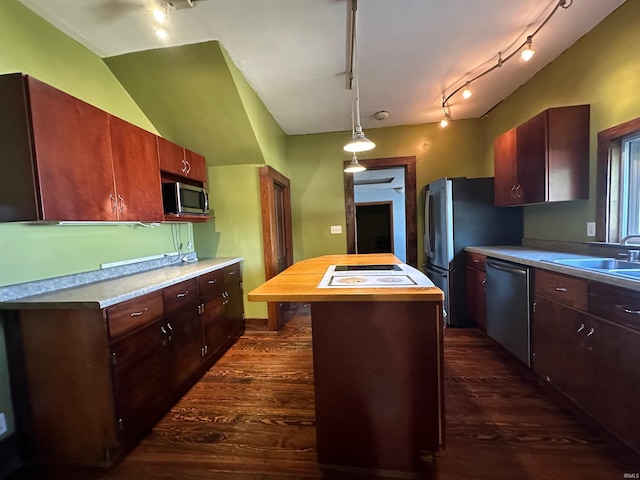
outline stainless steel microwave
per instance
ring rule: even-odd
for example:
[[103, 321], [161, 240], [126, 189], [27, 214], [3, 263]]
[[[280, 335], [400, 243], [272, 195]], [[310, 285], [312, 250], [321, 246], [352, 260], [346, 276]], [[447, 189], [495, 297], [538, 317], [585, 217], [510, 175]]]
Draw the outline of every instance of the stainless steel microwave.
[[207, 215], [209, 211], [208, 193], [206, 189], [180, 182], [162, 183], [163, 202], [165, 214], [174, 214]]

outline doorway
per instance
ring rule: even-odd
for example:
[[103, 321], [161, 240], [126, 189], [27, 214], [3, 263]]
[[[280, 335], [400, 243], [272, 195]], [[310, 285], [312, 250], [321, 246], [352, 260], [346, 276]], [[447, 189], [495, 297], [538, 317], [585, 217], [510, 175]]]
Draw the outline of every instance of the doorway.
[[373, 203], [356, 204], [356, 247], [357, 253], [394, 253], [394, 247], [393, 216], [392, 202], [377, 202]]
[[[265, 271], [265, 280], [270, 279], [293, 264], [292, 228], [291, 219], [290, 180], [269, 165], [259, 168], [262, 220], [263, 244]], [[267, 305], [268, 310], [267, 329], [275, 331], [283, 325], [286, 311], [289, 307], [288, 303], [270, 302]]]
[[[416, 159], [414, 155], [407, 157], [400, 157], [359, 160], [368, 170], [375, 170], [399, 167], [404, 169], [404, 187], [402, 192], [404, 197], [405, 231], [406, 263], [417, 268], [417, 211], [416, 178]], [[354, 196], [354, 174], [344, 173], [345, 208], [346, 216], [347, 253], [356, 254], [356, 204]], [[345, 168], [351, 161], [344, 161]]]

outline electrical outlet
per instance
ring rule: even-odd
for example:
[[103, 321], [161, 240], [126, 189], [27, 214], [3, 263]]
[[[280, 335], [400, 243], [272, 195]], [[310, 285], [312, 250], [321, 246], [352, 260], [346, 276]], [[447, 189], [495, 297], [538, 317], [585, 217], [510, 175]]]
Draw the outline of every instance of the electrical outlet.
[[594, 222], [587, 222], [587, 236], [590, 237], [595, 237], [596, 235], [596, 223]]
[[342, 226], [340, 225], [332, 225], [330, 228], [331, 234], [341, 234], [342, 232]]
[[0, 413], [0, 435], [1, 435], [7, 432], [7, 427], [6, 418], [4, 413]]

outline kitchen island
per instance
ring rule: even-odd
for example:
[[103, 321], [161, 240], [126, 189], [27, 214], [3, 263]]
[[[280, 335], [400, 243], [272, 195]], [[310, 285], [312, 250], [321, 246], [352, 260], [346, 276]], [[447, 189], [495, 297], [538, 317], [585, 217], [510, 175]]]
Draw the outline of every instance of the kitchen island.
[[442, 321], [443, 293], [416, 269], [402, 263], [392, 254], [371, 254], [367, 255], [330, 255], [298, 262], [248, 294], [248, 300], [276, 302], [309, 302], [311, 307], [318, 462], [325, 468], [343, 470], [359, 469], [377, 471], [420, 472], [431, 455], [444, 445]]

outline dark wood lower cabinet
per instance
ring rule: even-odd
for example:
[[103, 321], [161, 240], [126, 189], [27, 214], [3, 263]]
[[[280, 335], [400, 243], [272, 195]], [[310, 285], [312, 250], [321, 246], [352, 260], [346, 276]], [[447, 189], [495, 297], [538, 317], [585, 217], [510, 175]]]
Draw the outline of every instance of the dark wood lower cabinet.
[[[17, 343], [12, 349], [10, 369], [24, 373], [12, 375], [12, 390], [17, 396], [17, 424], [20, 435], [25, 439], [23, 453], [26, 461], [37, 463], [58, 463], [97, 466], [110, 466], [117, 462], [235, 341], [244, 331], [241, 264], [234, 264], [206, 277], [206, 282], [194, 278], [104, 309], [91, 308], [29, 309], [12, 312], [5, 323], [8, 335]], [[233, 272], [227, 284], [215, 285], [225, 272]], [[200, 285], [213, 285], [207, 296], [202, 299], [200, 293]]]
[[640, 416], [637, 409], [640, 404], [640, 310], [640, 293], [609, 285], [569, 277], [570, 283], [559, 283], [551, 289], [549, 280], [562, 282], [562, 276], [545, 272], [542, 276], [536, 275], [536, 282], [543, 276], [544, 283], [536, 283], [535, 307], [532, 324], [532, 335], [533, 367], [535, 372], [565, 395], [606, 428], [640, 453]]
[[117, 422], [122, 441], [129, 444], [142, 435], [151, 424], [158, 420], [165, 411], [168, 402], [167, 393], [171, 390], [170, 377], [170, 363], [167, 351], [168, 345], [166, 336], [163, 332], [166, 327], [165, 320], [161, 319], [123, 337], [112, 343], [111, 348], [114, 368], [113, 372]]

